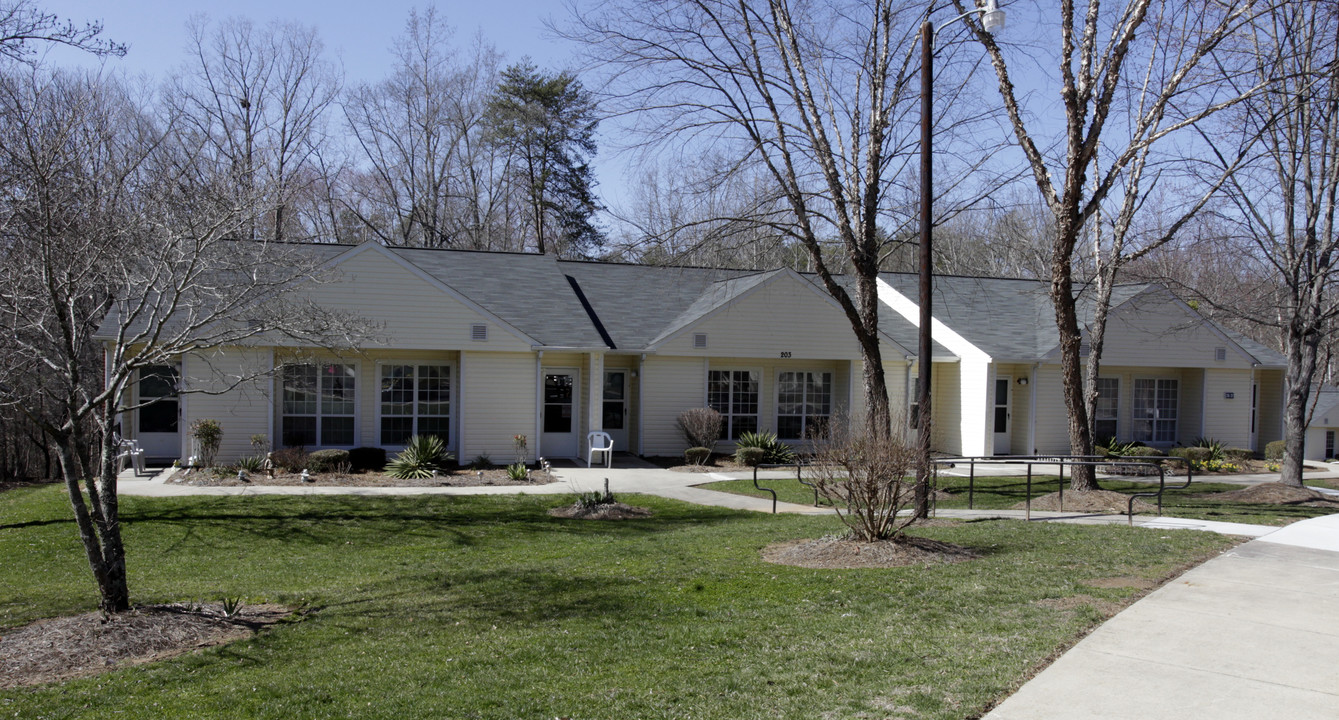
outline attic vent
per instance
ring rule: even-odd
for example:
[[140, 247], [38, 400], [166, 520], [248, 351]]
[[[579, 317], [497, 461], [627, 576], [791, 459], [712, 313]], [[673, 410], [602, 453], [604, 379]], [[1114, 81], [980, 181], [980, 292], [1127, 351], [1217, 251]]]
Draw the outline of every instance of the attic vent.
[[707, 334], [703, 333], [698, 333], [693, 335], [693, 348], [698, 349], [707, 348]]
[[1222, 347], [1219, 347], [1214, 349], [1214, 361], [1226, 361], [1226, 348]]
[[475, 341], [486, 341], [488, 338], [488, 326], [485, 324], [473, 324], [471, 327], [471, 339]]

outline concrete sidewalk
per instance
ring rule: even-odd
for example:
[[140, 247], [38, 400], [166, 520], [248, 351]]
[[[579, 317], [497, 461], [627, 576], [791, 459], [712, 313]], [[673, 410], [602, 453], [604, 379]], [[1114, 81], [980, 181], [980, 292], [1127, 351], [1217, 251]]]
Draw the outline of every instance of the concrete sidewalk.
[[1091, 718], [1332, 720], [1339, 717], [1339, 606], [1339, 514], [1296, 522], [1238, 547], [1182, 575], [1110, 619], [985, 716], [988, 720]]

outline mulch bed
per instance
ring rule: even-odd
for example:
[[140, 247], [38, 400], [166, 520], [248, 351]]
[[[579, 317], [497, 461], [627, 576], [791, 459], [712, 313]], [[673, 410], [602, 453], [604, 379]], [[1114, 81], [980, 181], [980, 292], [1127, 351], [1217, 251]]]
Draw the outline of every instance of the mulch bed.
[[248, 637], [289, 616], [292, 611], [277, 605], [242, 606], [232, 617], [225, 616], [221, 605], [170, 604], [139, 606], [126, 613], [106, 616], [99, 612], [39, 621], [0, 637], [0, 689], [42, 684], [98, 674], [123, 667], [174, 657], [194, 650], [223, 644]]
[[646, 518], [652, 516], [652, 511], [646, 508], [631, 506], [621, 502], [599, 504], [594, 506], [583, 506], [577, 503], [550, 509], [547, 514], [554, 517], [573, 519], [602, 520], [617, 520]]
[[414, 479], [397, 479], [383, 473], [323, 473], [310, 475], [311, 481], [304, 481], [299, 473], [277, 473], [274, 478], [267, 477], [262, 473], [251, 474], [249, 481], [239, 481], [234, 473], [215, 473], [211, 471], [195, 471], [188, 474], [183, 470], [179, 470], [168, 479], [167, 483], [201, 486], [296, 486], [300, 485], [346, 487], [459, 487], [541, 485], [556, 482], [556, 478], [549, 473], [532, 469], [529, 481], [514, 481], [509, 478], [505, 468], [481, 471], [462, 470], [432, 478]]
[[[1078, 492], [1070, 490], [1064, 493], [1062, 509], [1059, 492], [1055, 492], [1033, 498], [1031, 502], [1031, 509], [1041, 511], [1056, 511], [1086, 513], [1109, 513], [1124, 514], [1128, 511], [1129, 495], [1120, 492], [1100, 490]], [[1142, 499], [1135, 499], [1134, 511], [1138, 513], [1157, 512], [1157, 506]], [[1026, 503], [1021, 502], [1014, 505], [1012, 509], [1021, 510], [1027, 507]]]
[[1326, 507], [1339, 509], [1339, 499], [1305, 487], [1298, 487], [1276, 482], [1270, 482], [1219, 493], [1203, 494], [1195, 497], [1228, 502], [1258, 504], [1296, 505], [1315, 507]]
[[886, 540], [869, 543], [833, 536], [816, 539], [804, 539], [772, 544], [762, 549], [762, 559], [768, 562], [814, 569], [844, 569], [887, 568], [920, 565], [924, 566], [967, 561], [979, 557], [979, 553], [959, 545], [913, 536], [905, 535], [897, 541]]

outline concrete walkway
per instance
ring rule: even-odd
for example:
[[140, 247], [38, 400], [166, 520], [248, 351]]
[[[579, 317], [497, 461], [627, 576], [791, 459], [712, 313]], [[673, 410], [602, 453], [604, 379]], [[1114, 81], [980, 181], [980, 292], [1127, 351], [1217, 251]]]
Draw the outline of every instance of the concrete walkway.
[[[1193, 529], [1257, 538], [1174, 579], [1107, 621], [988, 714], [987, 720], [1090, 718], [1332, 720], [1339, 717], [1339, 626], [1332, 621], [1339, 615], [1339, 514], [1276, 527], [1136, 515], [1136, 526], [1160, 529]], [[209, 487], [165, 484], [166, 472], [152, 478], [136, 477], [129, 470], [119, 479], [122, 494], [157, 497], [196, 495], [382, 495], [564, 494], [602, 489], [606, 478], [614, 493], [643, 493], [700, 504], [763, 512], [772, 511], [772, 501], [694, 487], [732, 476], [712, 473], [690, 474], [643, 466], [612, 468], [554, 468], [559, 482], [538, 486], [387, 488], [291, 486]], [[1088, 524], [1127, 523], [1125, 516], [1032, 512], [1033, 520]], [[939, 517], [1022, 517], [1023, 510], [939, 510]], [[778, 513], [829, 514], [832, 509], [777, 502]], [[1275, 479], [1238, 476], [1239, 485]], [[793, 477], [782, 470], [759, 473], [769, 478]], [[1338, 466], [1310, 477], [1339, 477]]]

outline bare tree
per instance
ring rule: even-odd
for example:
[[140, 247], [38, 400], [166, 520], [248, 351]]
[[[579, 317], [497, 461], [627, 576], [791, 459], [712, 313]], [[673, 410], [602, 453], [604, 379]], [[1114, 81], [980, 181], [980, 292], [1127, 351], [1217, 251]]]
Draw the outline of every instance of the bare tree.
[[259, 28], [245, 18], [232, 18], [215, 25], [196, 19], [189, 27], [191, 60], [186, 73], [173, 79], [167, 97], [182, 125], [179, 131], [201, 140], [214, 158], [228, 165], [241, 194], [268, 196], [269, 216], [249, 221], [245, 234], [249, 240], [264, 235], [276, 241], [310, 235], [296, 227], [292, 204], [320, 178], [317, 150], [325, 138], [326, 114], [339, 92], [340, 78], [335, 66], [323, 58], [323, 45], [313, 27], [277, 22]]
[[[1129, 225], [1142, 205], [1141, 177], [1160, 143], [1249, 95], [1253, 87], [1240, 92], [1229, 81], [1240, 73], [1227, 51], [1259, 11], [1255, 3], [1181, 3], [1158, 0], [1130, 0], [1112, 5], [1092, 0], [1085, 4], [1066, 0], [1039, 22], [1059, 30], [1060, 52], [1056, 58], [1064, 123], [1053, 153], [1044, 142], [1046, 128], [1021, 103], [1007, 49], [974, 18], [965, 19], [991, 58], [1010, 124], [1037, 186], [1051, 213], [1049, 277], [1061, 352], [1062, 379], [1072, 453], [1091, 454], [1093, 445], [1083, 381], [1082, 333], [1077, 308], [1074, 257], [1087, 228], [1101, 213], [1108, 213], [1115, 228]], [[1092, 470], [1076, 467], [1072, 483], [1076, 491], [1097, 488]], [[1187, 215], [1207, 201], [1208, 191], [1187, 209]], [[1100, 343], [1087, 358], [1095, 365], [1100, 355]], [[1113, 262], [1105, 269], [1110, 278], [1120, 264]], [[953, 0], [960, 11], [967, 10], [961, 0]]]
[[906, 438], [905, 423], [900, 423], [891, 436], [877, 436], [851, 427], [849, 423], [834, 424], [830, 440], [814, 447], [813, 462], [807, 470], [819, 495], [832, 502], [839, 517], [850, 529], [853, 539], [862, 542], [901, 539], [903, 531], [919, 517], [917, 513], [902, 513], [915, 503], [916, 473], [921, 464], [921, 453], [917, 443]]
[[[203, 145], [169, 140], [173, 124], [159, 125], [120, 84], [90, 75], [36, 73], [0, 78], [0, 223], [0, 329], [8, 344], [0, 377], [36, 382], [55, 407], [41, 415], [24, 405], [21, 389], [7, 383], [0, 390], [0, 403], [25, 414], [40, 429], [56, 453], [77, 527], [106, 612], [121, 612], [129, 607], [115, 468], [114, 421], [139, 370], [194, 354], [207, 360], [216, 348], [272, 343], [275, 333], [328, 345], [349, 323], [296, 298], [297, 281], [314, 277], [316, 261], [291, 246], [230, 240], [256, 213], [255, 199], [239, 193], [229, 173], [211, 178], [200, 174]], [[214, 393], [245, 379], [239, 370], [220, 365]]]
[[40, 48], [54, 44], [67, 46], [105, 57], [122, 57], [127, 50], [124, 44], [99, 37], [103, 29], [101, 22], [89, 21], [81, 25], [42, 10], [36, 0], [4, 0], [0, 5], [0, 57], [32, 65], [36, 63]]
[[[790, 218], [773, 226], [806, 250], [820, 282], [841, 307], [858, 341], [862, 360], [867, 429], [886, 438], [892, 423], [878, 335], [878, 271], [889, 242], [916, 215], [894, 189], [911, 178], [917, 138], [915, 32], [924, 15], [924, 4], [884, 0], [865, 2], [727, 2], [720, 0], [682, 0], [667, 3], [605, 2], [582, 8], [569, 35], [588, 43], [595, 57], [612, 73], [609, 109], [627, 114], [636, 130], [686, 156], [707, 151], [734, 154], [740, 167], [756, 162], [779, 188]], [[840, 257], [853, 276], [851, 285], [843, 282], [828, 250], [830, 240], [841, 248]], [[945, 103], [944, 112], [967, 105]]]

